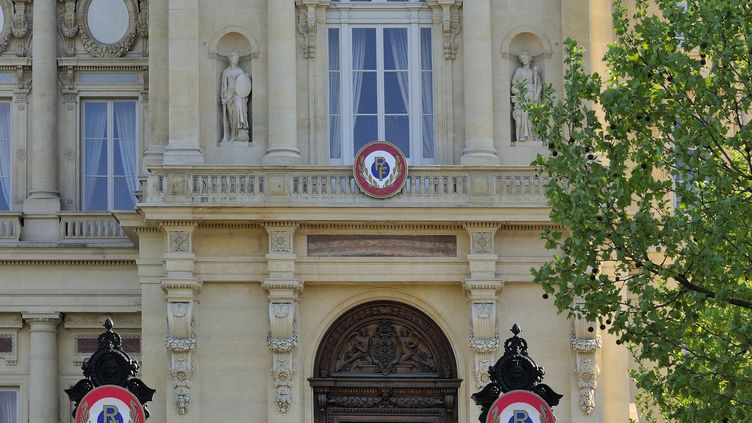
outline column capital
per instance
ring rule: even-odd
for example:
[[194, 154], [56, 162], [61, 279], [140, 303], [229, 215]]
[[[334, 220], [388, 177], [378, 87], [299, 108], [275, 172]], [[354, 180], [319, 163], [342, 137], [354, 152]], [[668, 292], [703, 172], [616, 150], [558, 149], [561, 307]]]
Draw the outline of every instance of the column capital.
[[62, 314], [57, 312], [45, 313], [30, 313], [22, 313], [22, 318], [31, 325], [32, 329], [44, 325], [54, 325], [55, 327], [62, 322]]

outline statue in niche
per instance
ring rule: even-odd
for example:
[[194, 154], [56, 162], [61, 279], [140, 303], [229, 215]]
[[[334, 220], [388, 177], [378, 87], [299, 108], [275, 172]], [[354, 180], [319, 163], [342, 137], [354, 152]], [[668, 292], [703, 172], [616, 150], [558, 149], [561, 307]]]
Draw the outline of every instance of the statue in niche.
[[248, 115], [248, 102], [252, 87], [251, 76], [238, 66], [239, 58], [238, 53], [233, 52], [228, 56], [229, 65], [222, 73], [220, 98], [222, 106], [223, 116], [223, 141], [233, 141], [246, 142], [250, 141]]
[[531, 68], [532, 58], [528, 52], [524, 50], [518, 54], [522, 67], [516, 69], [512, 77], [511, 88], [513, 108], [512, 115], [515, 122], [516, 136], [517, 142], [538, 140], [527, 112], [524, 108], [523, 104], [535, 104], [540, 101], [543, 89], [542, 79], [538, 68], [534, 66]]

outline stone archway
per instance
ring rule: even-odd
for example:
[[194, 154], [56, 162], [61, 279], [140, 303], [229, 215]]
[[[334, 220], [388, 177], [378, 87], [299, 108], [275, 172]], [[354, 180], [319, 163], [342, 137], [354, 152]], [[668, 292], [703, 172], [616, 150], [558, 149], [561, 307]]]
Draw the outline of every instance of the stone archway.
[[392, 301], [377, 301], [360, 305], [348, 311], [335, 321], [326, 333], [316, 355], [314, 366], [314, 376], [309, 380], [314, 392], [315, 423], [391, 422], [423, 422], [458, 423], [457, 392], [461, 380], [457, 379], [457, 365], [450, 343], [437, 324], [426, 315], [412, 306]]

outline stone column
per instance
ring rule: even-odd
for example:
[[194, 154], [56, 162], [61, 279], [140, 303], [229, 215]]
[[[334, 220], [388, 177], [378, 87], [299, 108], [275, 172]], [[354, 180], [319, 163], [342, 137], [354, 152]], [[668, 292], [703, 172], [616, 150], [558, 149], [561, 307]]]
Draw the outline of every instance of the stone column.
[[[169, 142], [162, 162], [167, 165], [202, 164], [204, 160], [200, 147], [199, 78], [199, 11], [198, 0], [168, 0], [168, 51], [169, 105], [168, 120]], [[159, 38], [153, 35], [152, 39]]]
[[25, 222], [22, 238], [34, 240], [55, 238], [58, 232], [56, 214], [61, 207], [58, 189], [58, 160], [57, 107], [58, 84], [57, 63], [57, 2], [49, 0], [33, 2], [32, 73], [31, 106], [31, 134], [28, 153], [31, 172], [30, 177], [30, 193], [23, 206]]
[[491, 11], [490, 0], [475, 0], [463, 2], [463, 34], [465, 131], [465, 148], [462, 155], [461, 164], [466, 165], [499, 165], [499, 160], [494, 143], [493, 116], [493, 89], [491, 31]]
[[299, 164], [302, 159], [297, 144], [297, 114], [296, 41], [296, 23], [295, 2], [291, 0], [267, 0], [268, 62], [268, 109], [269, 116], [268, 147], [263, 160], [264, 164], [288, 165]]
[[57, 313], [30, 313], [21, 315], [30, 326], [29, 396], [29, 423], [46, 423], [58, 421], [59, 402], [58, 397], [58, 360], [57, 327], [61, 321], [61, 315]]

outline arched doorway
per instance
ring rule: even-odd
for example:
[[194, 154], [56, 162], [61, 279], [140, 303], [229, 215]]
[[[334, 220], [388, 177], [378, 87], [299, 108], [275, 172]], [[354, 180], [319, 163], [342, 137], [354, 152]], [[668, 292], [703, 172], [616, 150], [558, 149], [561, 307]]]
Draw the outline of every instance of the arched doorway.
[[414, 307], [393, 301], [376, 301], [357, 306], [338, 318], [326, 333], [316, 355], [313, 377], [309, 379], [314, 392], [315, 423], [350, 423], [421, 422], [458, 423], [457, 392], [461, 380], [457, 379], [457, 366], [449, 341], [435, 322]]

